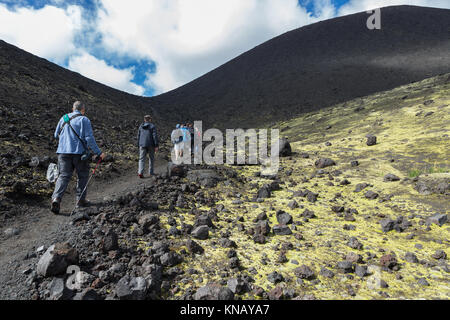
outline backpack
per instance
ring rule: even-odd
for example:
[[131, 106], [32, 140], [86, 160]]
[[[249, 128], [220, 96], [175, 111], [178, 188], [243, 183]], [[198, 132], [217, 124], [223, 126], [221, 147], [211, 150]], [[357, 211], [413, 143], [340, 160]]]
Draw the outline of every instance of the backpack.
[[50, 163], [48, 167], [47, 173], [46, 177], [48, 181], [52, 183], [56, 181], [59, 175], [59, 173], [58, 166], [54, 163]]
[[177, 144], [183, 141], [183, 135], [179, 136], [178, 139], [175, 138], [177, 133], [181, 133], [183, 132], [179, 130], [181, 129], [176, 129], [172, 131], [171, 137], [171, 141], [173, 144]]
[[85, 142], [78, 134], [75, 130], [70, 123], [70, 121], [77, 117], [82, 116], [78, 114], [77, 114], [69, 118], [68, 114], [65, 114], [63, 117], [64, 122], [60, 130], [59, 134], [61, 134], [62, 130], [66, 124], [71, 128], [73, 132], [82, 144], [85, 150], [81, 156], [81, 160], [84, 161], [91, 161], [92, 159], [93, 154], [90, 149]]

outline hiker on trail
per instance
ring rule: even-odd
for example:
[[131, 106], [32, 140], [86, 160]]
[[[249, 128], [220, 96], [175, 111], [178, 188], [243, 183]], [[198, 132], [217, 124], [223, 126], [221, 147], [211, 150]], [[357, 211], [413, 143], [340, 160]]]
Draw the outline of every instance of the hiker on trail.
[[180, 127], [182, 126], [180, 124], [176, 124], [176, 129], [172, 131], [171, 136], [171, 140], [174, 145], [175, 157], [176, 161], [177, 160], [182, 157], [183, 145], [183, 135]]
[[188, 152], [188, 147], [189, 149], [191, 139], [191, 135], [187, 124], [183, 124], [181, 130], [182, 128], [183, 136], [183, 153], [186, 152]]
[[188, 125], [188, 129], [190, 133], [191, 149], [191, 153], [195, 152], [194, 151], [194, 128], [192, 123], [189, 123]]
[[137, 138], [137, 142], [139, 149], [139, 163], [138, 174], [139, 178], [144, 178], [145, 161], [148, 153], [149, 156], [149, 175], [154, 175], [154, 156], [156, 151], [157, 153], [159, 146], [158, 136], [156, 126], [152, 123], [152, 119], [150, 115], [146, 115], [144, 118], [144, 123], [140, 125], [138, 132]]
[[55, 139], [59, 139], [59, 144], [57, 149], [59, 174], [52, 197], [51, 211], [56, 214], [59, 214], [61, 200], [69, 184], [74, 170], [77, 172], [78, 179], [76, 191], [77, 201], [77, 206], [82, 207], [89, 205], [89, 201], [86, 198], [86, 190], [84, 190], [87, 184], [89, 175], [89, 163], [92, 153], [96, 154], [103, 160], [105, 156], [98, 147], [95, 140], [90, 120], [85, 115], [86, 111], [86, 107], [83, 102], [77, 101], [73, 104], [73, 112], [65, 115], [60, 119], [54, 134]]
[[[202, 139], [200, 129], [199, 131], [198, 127], [194, 127], [194, 136], [197, 136], [198, 138], [199, 143], [200, 141], [201, 148], [202, 150]], [[198, 145], [195, 145], [195, 153], [199, 152], [198, 151]], [[194, 141], [194, 138], [193, 139]]]

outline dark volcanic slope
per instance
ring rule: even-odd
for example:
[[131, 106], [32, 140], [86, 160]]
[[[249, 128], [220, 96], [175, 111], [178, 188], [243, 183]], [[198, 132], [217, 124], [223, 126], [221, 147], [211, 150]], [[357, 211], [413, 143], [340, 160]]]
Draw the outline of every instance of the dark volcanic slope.
[[382, 30], [368, 30], [365, 23], [369, 15], [364, 12], [321, 22], [288, 32], [247, 52], [203, 76], [177, 89], [151, 99], [151, 105], [171, 117], [177, 115], [182, 119], [202, 119], [211, 125], [222, 127], [228, 125], [250, 127], [290, 118], [299, 113], [313, 110], [392, 88], [439, 74], [450, 72], [450, 10], [408, 6], [395, 6], [381, 9]]
[[[123, 152], [123, 145], [129, 143], [133, 145], [138, 123], [143, 120], [143, 115], [153, 111], [149, 106], [147, 98], [132, 95], [116, 90], [63, 68], [0, 40], [0, 117], [2, 124], [0, 128], [0, 141], [5, 141], [0, 148], [0, 154], [7, 149], [26, 141], [29, 146], [34, 146], [39, 153], [55, 152], [55, 143], [52, 138], [57, 122], [63, 114], [71, 111], [73, 102], [77, 100], [85, 101], [88, 106], [88, 115], [92, 122], [100, 146], [109, 152]], [[24, 139], [19, 138], [21, 134], [26, 135]]]
[[[10, 208], [4, 205], [4, 195], [23, 196], [28, 199], [35, 194], [48, 196], [52, 187], [46, 182], [45, 175], [49, 159], [54, 162], [57, 143], [53, 136], [56, 125], [61, 116], [71, 110], [74, 101], [80, 99], [88, 104], [88, 116], [92, 122], [96, 139], [103, 151], [112, 156], [114, 167], [102, 167], [112, 173], [117, 172], [118, 167], [122, 173], [129, 166], [135, 167], [133, 161], [137, 152], [135, 140], [137, 128], [145, 113], [151, 112], [147, 98], [134, 96], [108, 87], [65, 69], [4, 42], [0, 40], [0, 219], [4, 210], [10, 214]], [[34, 165], [31, 159], [38, 156], [40, 162], [39, 166]]]
[[[31, 111], [30, 113], [41, 113], [48, 114], [49, 119], [58, 121], [62, 113], [66, 113], [76, 99], [80, 99], [88, 103], [91, 107], [89, 111], [90, 115], [100, 122], [106, 119], [118, 124], [126, 120], [132, 120], [137, 111], [142, 112], [150, 112], [146, 98], [131, 95], [114, 89], [84, 77], [79, 74], [60, 67], [42, 58], [38, 57], [0, 40], [0, 106], [15, 110]], [[120, 118], [114, 117], [110, 118], [106, 111], [116, 110], [116, 115], [120, 115]]]

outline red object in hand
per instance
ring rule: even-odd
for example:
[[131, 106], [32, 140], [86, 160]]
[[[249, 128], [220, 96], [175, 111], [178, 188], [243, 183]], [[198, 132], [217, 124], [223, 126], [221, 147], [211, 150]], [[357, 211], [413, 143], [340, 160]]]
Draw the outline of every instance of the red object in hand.
[[99, 165], [102, 160], [102, 158], [99, 158], [99, 161], [98, 161], [96, 166], [93, 171], [93, 175], [94, 175]]

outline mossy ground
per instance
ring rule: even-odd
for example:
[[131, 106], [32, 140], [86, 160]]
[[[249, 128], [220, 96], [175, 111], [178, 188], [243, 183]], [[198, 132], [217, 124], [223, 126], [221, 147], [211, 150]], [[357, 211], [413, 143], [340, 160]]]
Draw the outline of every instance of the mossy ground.
[[[429, 228], [423, 223], [433, 212], [449, 213], [450, 209], [448, 195], [420, 195], [413, 187], [413, 182], [408, 177], [413, 169], [420, 174], [435, 171], [447, 174], [450, 167], [450, 140], [448, 135], [450, 127], [450, 93], [449, 74], [352, 101], [281, 123], [277, 127], [290, 139], [295, 155], [281, 159], [279, 176], [282, 182], [282, 190], [273, 192], [272, 196], [261, 203], [245, 201], [255, 195], [258, 187], [271, 181], [255, 176], [258, 166], [236, 167], [240, 175], [247, 179], [247, 183], [237, 186], [218, 185], [214, 191], [219, 191], [222, 196], [221, 202], [229, 212], [219, 212], [218, 231], [213, 232], [208, 240], [197, 240], [205, 248], [205, 253], [185, 260], [180, 267], [200, 270], [179, 286], [183, 289], [199, 287], [209, 282], [216, 282], [247, 273], [254, 278], [256, 285], [268, 290], [276, 285], [267, 281], [267, 275], [275, 270], [286, 278], [281, 285], [295, 290], [297, 294], [311, 293], [318, 299], [450, 299], [450, 277], [443, 267], [405, 261], [406, 252], [414, 252], [419, 260], [433, 262], [432, 254], [439, 249], [450, 255], [450, 229], [447, 224], [440, 227], [433, 224]], [[254, 225], [253, 219], [263, 211], [267, 211], [271, 226], [277, 224], [275, 212], [280, 209], [290, 213], [295, 221], [302, 223], [293, 227], [293, 236], [269, 236], [267, 244], [256, 244], [245, 231]], [[339, 272], [335, 266], [350, 252], [361, 254], [373, 275], [362, 279], [354, 274], [352, 279]], [[230, 239], [238, 244], [237, 253], [242, 267], [239, 273], [228, 268], [227, 249], [220, 247], [218, 240], [223, 230], [231, 230]], [[383, 217], [396, 218], [400, 216], [407, 218], [414, 224], [404, 232], [382, 232], [379, 222]], [[330, 180], [329, 175], [310, 177], [317, 170], [314, 166], [315, 159], [330, 157], [338, 164], [324, 170], [329, 173], [337, 169], [343, 173]], [[293, 269], [304, 264], [312, 268], [320, 282], [303, 281], [299, 285]], [[383, 271], [379, 266], [379, 258], [386, 253], [394, 253], [400, 265], [400, 271]], [[331, 207], [337, 205], [358, 210], [354, 221], [347, 221], [332, 212]], [[294, 198], [291, 191], [307, 189], [319, 194], [318, 202], [310, 203], [304, 198]], [[278, 264], [281, 244], [291, 242], [295, 248], [286, 252], [287, 262]], [[360, 251], [345, 245], [350, 237], [355, 237], [364, 245]], [[300, 215], [306, 209], [312, 210], [317, 216], [305, 223]], [[337, 275], [331, 279], [318, 274], [322, 266], [332, 270]], [[403, 180], [396, 182], [383, 182], [383, 176], [389, 173], [395, 174]], [[375, 146], [366, 146], [366, 134], [376, 135], [379, 139]], [[375, 200], [365, 199], [364, 192], [371, 189], [381, 195]], [[193, 223], [195, 216], [180, 210], [178, 214], [183, 217], [185, 223]], [[361, 192], [354, 192], [355, 185], [364, 182], [374, 185]], [[293, 198], [304, 208], [290, 210], [286, 204]], [[418, 278], [426, 278], [430, 286], [418, 284]], [[385, 288], [375, 285], [382, 279], [390, 286]], [[349, 164], [353, 160], [359, 160], [359, 166], [353, 167]], [[350, 185], [339, 185], [343, 179], [349, 179]], [[345, 230], [343, 225], [353, 225], [355, 230]], [[232, 204], [238, 197], [245, 202], [241, 204]], [[296, 240], [295, 233], [303, 234], [303, 240]], [[305, 152], [311, 156], [307, 159], [298, 156]], [[292, 175], [285, 175], [286, 169], [292, 169]], [[184, 243], [175, 240], [180, 250]], [[376, 258], [368, 258], [368, 252], [375, 254]], [[257, 298], [248, 293], [243, 298]], [[353, 288], [355, 295], [350, 295], [349, 286]], [[243, 231], [238, 230], [239, 223], [245, 227]], [[237, 222], [237, 217], [243, 217], [243, 222]], [[406, 237], [411, 234], [415, 235], [411, 240]], [[267, 263], [261, 264], [263, 257]], [[177, 298], [176, 294], [167, 298]]]

